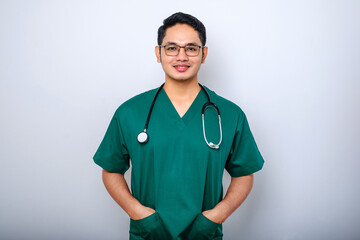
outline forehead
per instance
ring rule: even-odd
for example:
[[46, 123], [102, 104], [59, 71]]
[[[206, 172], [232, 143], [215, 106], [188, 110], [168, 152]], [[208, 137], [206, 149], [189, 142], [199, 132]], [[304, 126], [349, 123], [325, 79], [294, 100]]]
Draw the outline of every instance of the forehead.
[[201, 46], [201, 43], [198, 32], [193, 28], [190, 26], [186, 24], [177, 24], [173, 26], [168, 28], [167, 28], [165, 32], [165, 36], [163, 40], [163, 44], [165, 44], [168, 42], [173, 42], [179, 44], [196, 43]]

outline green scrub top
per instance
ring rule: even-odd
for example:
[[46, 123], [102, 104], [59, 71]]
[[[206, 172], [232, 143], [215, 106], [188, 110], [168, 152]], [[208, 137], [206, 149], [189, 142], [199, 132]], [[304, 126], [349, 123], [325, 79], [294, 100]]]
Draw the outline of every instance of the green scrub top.
[[[161, 240], [175, 239], [179, 240], [208, 239], [222, 239], [222, 224], [218, 224], [205, 217], [201, 212], [214, 208], [223, 198], [223, 192], [222, 179], [225, 168], [233, 178], [251, 174], [261, 169], [263, 165], [263, 159], [257, 147], [249, 127], [245, 114], [238, 106], [206, 88], [212, 101], [217, 105], [221, 113], [223, 137], [219, 150], [209, 148], [204, 139], [201, 114], [202, 106], [208, 101], [205, 92], [201, 90], [184, 116], [180, 117], [164, 90], [160, 91], [152, 112], [147, 132], [150, 140], [145, 144], [140, 144], [137, 140], [137, 135], [142, 131], [153, 99], [157, 89], [151, 90], [136, 96], [122, 104], [114, 114], [107, 131], [94, 157], [94, 162], [106, 170], [123, 174], [129, 169], [130, 161], [132, 166], [131, 177], [131, 188], [132, 194], [142, 205], [156, 209], [155, 213], [145, 218], [138, 220], [130, 219], [130, 239], [154, 239]], [[210, 107], [205, 112], [206, 135], [209, 142], [218, 143], [220, 138], [218, 117], [216, 111]]]

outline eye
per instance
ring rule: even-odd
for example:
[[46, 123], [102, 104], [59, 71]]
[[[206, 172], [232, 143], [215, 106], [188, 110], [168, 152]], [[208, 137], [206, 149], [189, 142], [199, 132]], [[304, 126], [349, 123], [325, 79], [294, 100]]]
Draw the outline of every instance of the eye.
[[199, 49], [196, 47], [192, 46], [188, 46], [187, 49], [187, 51], [194, 52], [195, 52]]
[[166, 50], [169, 51], [177, 51], [177, 46], [175, 45], [168, 45], [167, 47], [166, 45]]

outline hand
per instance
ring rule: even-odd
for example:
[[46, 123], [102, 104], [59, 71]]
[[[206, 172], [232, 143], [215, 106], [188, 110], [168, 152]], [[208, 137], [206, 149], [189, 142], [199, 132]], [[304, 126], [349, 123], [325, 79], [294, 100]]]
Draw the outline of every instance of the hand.
[[154, 209], [141, 205], [142, 206], [140, 206], [135, 209], [134, 208], [134, 212], [132, 216], [129, 216], [134, 220], [139, 220], [151, 215], [156, 212]]
[[222, 219], [221, 214], [218, 210], [214, 208], [214, 209], [209, 210], [202, 212], [203, 215], [210, 220], [216, 223], [220, 224], [224, 222], [226, 220]]

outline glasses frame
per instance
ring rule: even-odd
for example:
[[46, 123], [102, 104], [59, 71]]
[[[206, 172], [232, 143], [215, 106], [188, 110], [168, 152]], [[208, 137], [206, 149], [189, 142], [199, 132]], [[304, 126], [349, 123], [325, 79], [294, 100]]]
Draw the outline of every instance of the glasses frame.
[[[183, 48], [184, 48], [184, 49], [186, 56], [191, 57], [195, 57], [199, 55], [200, 51], [200, 49], [202, 49], [206, 46], [201, 46], [194, 44], [189, 44], [184, 46], [180, 46], [176, 44], [168, 44], [164, 45], [159, 45], [160, 48], [164, 48], [171, 45], [175, 45], [175, 46], [179, 47], [179, 48], [176, 55], [168, 55], [166, 52], [166, 48], [165, 51], [164, 50], [165, 54], [165, 55], [170, 56], [178, 56], [180, 52], [180, 49]], [[198, 47], [199, 49], [199, 51], [197, 55], [188, 55], [186, 49], [186, 47]]]

